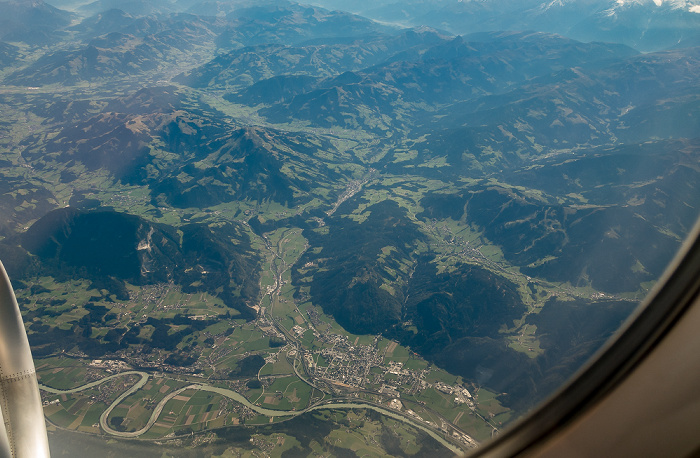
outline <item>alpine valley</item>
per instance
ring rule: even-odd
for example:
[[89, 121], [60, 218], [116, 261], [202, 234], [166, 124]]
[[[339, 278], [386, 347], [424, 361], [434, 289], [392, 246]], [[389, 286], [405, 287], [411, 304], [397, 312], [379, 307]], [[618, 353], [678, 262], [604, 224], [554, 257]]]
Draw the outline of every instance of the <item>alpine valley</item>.
[[619, 328], [660, 277], [695, 222], [700, 205], [700, 6], [690, 1], [537, 0], [318, 2], [318, 7], [284, 1], [112, 0], [0, 1], [0, 257], [13, 282], [34, 354], [54, 456], [431, 456], [465, 452], [496, 433], [561, 386]]

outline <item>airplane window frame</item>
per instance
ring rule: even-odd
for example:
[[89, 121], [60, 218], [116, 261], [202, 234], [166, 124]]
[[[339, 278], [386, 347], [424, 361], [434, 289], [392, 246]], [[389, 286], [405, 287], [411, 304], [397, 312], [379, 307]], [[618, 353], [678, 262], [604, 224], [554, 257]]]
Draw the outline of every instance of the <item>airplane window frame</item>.
[[637, 304], [632, 314], [607, 342], [562, 386], [546, 397], [545, 401], [536, 404], [531, 413], [526, 414], [504, 429], [502, 433], [481, 445], [478, 449], [468, 452], [468, 456], [516, 455], [528, 451], [532, 446], [563, 429], [601, 401], [633, 373], [683, 318], [691, 307], [698, 308], [700, 293], [700, 220], [698, 220], [671, 263], [647, 297]]
[[[488, 458], [526, 454], [556, 435], [562, 433], [566, 427], [582, 417], [616, 389], [652, 353], [692, 306], [700, 300], [700, 219], [698, 219], [685, 241], [653, 289], [623, 325], [593, 357], [561, 388], [531, 412], [525, 415], [499, 435], [467, 454], [469, 458]], [[700, 437], [695, 445], [700, 447]]]

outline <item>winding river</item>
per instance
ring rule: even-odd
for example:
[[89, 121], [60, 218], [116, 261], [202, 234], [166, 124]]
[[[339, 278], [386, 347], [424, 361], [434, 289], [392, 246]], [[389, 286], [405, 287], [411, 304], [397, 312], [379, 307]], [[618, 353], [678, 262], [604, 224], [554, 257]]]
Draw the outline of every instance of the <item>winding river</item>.
[[189, 389], [213, 392], [229, 398], [244, 405], [257, 413], [271, 417], [292, 417], [313, 411], [327, 409], [370, 409], [377, 412], [408, 424], [425, 432], [456, 454], [460, 454], [464, 452], [426, 426], [405, 416], [373, 404], [355, 401], [349, 402], [330, 402], [309, 407], [303, 410], [296, 411], [273, 410], [260, 407], [252, 403], [239, 393], [232, 390], [208, 385], [195, 383], [181, 388], [167, 395], [158, 403], [145, 426], [139, 430], [130, 432], [118, 431], [110, 427], [107, 420], [111, 412], [126, 398], [146, 385], [150, 375], [140, 371], [127, 371], [103, 378], [72, 389], [60, 390], [39, 384], [39, 388], [47, 393], [58, 394], [71, 394], [95, 387], [112, 379], [128, 375], [140, 375], [140, 380], [116, 398], [100, 416], [100, 425], [104, 431], [112, 435], [125, 438], [137, 438], [149, 430], [157, 420], [166, 404], [174, 397]]

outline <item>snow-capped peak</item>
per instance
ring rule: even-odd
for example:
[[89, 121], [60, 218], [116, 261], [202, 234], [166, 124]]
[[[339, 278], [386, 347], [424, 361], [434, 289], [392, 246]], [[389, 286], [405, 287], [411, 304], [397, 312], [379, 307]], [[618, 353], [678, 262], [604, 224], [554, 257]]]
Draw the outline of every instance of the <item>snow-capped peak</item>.
[[616, 0], [616, 5], [617, 7], [632, 5], [648, 5], [652, 3], [658, 6], [665, 6], [674, 9], [683, 9], [692, 12], [700, 12], [700, 1], [696, 0]]

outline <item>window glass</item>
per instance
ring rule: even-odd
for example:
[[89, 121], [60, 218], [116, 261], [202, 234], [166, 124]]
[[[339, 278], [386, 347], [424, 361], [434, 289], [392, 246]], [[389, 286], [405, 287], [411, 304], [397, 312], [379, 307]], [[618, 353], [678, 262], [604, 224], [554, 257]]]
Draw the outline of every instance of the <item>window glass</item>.
[[465, 452], [495, 435], [558, 388], [600, 348], [649, 292], [697, 219], [700, 202], [700, 79], [700, 6], [684, 1], [605, 0], [545, 2], [541, 0], [316, 2], [163, 0], [146, 2], [57, 0], [0, 3], [0, 255], [13, 282], [35, 359], [53, 453], [80, 456], [191, 456], [406, 456]]

